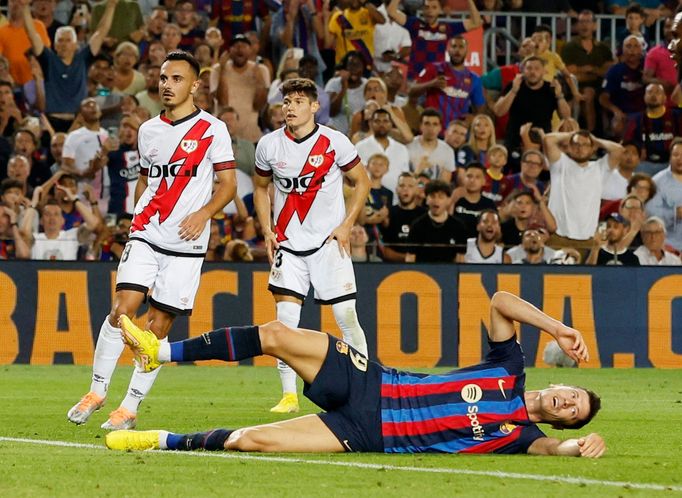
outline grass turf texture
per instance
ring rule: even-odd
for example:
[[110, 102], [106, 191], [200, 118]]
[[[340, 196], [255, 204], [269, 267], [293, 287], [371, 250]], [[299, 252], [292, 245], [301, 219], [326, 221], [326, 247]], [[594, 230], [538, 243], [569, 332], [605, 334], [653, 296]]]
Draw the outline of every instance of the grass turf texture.
[[[278, 496], [452, 496], [537, 497], [548, 496], [682, 496], [679, 490], [634, 489], [627, 486], [558, 482], [503, 477], [309, 464], [299, 459], [353, 464], [362, 463], [391, 466], [502, 472], [669, 485], [682, 489], [682, 434], [679, 429], [682, 407], [682, 385], [679, 381], [680, 372], [643, 369], [623, 370], [529, 369], [527, 388], [541, 388], [552, 382], [574, 383], [592, 388], [603, 396], [603, 410], [588, 428], [603, 435], [610, 450], [600, 461], [565, 457], [414, 455], [401, 456], [374, 454], [301, 455], [281, 454], [277, 456], [299, 462], [283, 462], [249, 459], [247, 455], [224, 453], [236, 458], [203, 458], [179, 453], [115, 452], [97, 448], [55, 447], [0, 440], [0, 497], [64, 496]], [[268, 409], [277, 401], [278, 383], [275, 368], [233, 367], [165, 367], [140, 412], [138, 429], [165, 429], [182, 433], [221, 427], [234, 428], [289, 418], [269, 413]], [[84, 392], [89, 383], [91, 368], [68, 366], [0, 366], [0, 436], [103, 445], [104, 431], [98, 428], [123, 397], [132, 368], [118, 368], [107, 405], [80, 428], [66, 421], [66, 412]], [[302, 413], [315, 413], [314, 405], [302, 398]], [[563, 432], [564, 438], [586, 433], [586, 429]], [[563, 436], [559, 431], [547, 430], [548, 435]]]

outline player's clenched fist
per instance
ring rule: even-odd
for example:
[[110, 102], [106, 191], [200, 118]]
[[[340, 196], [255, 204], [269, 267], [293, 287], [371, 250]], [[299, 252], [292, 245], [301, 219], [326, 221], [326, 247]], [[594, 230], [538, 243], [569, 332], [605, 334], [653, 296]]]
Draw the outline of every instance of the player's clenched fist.
[[592, 433], [584, 437], [578, 438], [578, 444], [580, 451], [580, 456], [588, 458], [599, 458], [605, 453], [606, 449], [605, 443], [602, 437], [596, 433]]

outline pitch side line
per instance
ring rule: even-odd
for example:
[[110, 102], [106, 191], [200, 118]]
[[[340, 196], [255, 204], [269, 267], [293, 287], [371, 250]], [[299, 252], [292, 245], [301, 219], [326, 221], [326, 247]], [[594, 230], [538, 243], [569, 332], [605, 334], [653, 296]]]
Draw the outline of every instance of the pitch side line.
[[[597, 485], [642, 490], [665, 491], [673, 491], [682, 492], [682, 486], [622, 481], [609, 481], [566, 476], [557, 476], [497, 471], [482, 471], [466, 469], [444, 468], [428, 468], [353, 462], [318, 460], [257, 455], [239, 453], [166, 451], [162, 450], [149, 450], [145, 452], [179, 455], [196, 457], [232, 459], [284, 463], [297, 463], [377, 470], [401, 471], [440, 474], [468, 475], [497, 478], [555, 482], [582, 485]], [[93, 444], [23, 438], [0, 437], [0, 441], [51, 446], [103, 450], [105, 446]]]

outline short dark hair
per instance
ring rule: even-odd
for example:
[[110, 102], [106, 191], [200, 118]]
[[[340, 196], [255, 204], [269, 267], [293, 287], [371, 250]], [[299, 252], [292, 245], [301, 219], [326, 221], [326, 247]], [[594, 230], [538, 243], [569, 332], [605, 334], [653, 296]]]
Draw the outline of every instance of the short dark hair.
[[318, 100], [317, 86], [312, 80], [305, 78], [295, 78], [288, 80], [283, 83], [280, 91], [283, 97], [285, 97], [292, 93], [301, 93], [305, 95], [313, 102]]
[[479, 169], [485, 173], [486, 172], [486, 168], [481, 162], [475, 161], [471, 161], [465, 165], [465, 170], [469, 170], [470, 168], [474, 168]]
[[485, 214], [490, 213], [495, 214], [498, 218], [499, 221], [499, 214], [497, 210], [492, 208], [486, 208], [478, 213], [476, 217], [477, 217], [477, 222], [480, 222]]
[[[592, 145], [594, 145], [594, 143], [591, 134], [588, 130], [580, 129], [582, 130], [575, 131], [571, 136], [569, 140], [570, 145], [571, 144], [575, 143], [574, 142], [575, 137], [581, 136], [589, 139]], [[672, 150], [672, 145], [671, 143], [670, 150]], [[682, 141], [679, 142], [682, 143]]]
[[536, 55], [531, 55], [522, 60], [522, 64], [524, 65], [528, 63], [529, 62], [539, 62], [544, 66], [546, 65], [546, 61], [542, 58]]
[[422, 121], [424, 117], [437, 117], [442, 125], [443, 121], [443, 120], [441, 112], [436, 109], [431, 107], [426, 107], [421, 113], [420, 118], [420, 122]]
[[23, 191], [24, 186], [22, 182], [18, 180], [10, 178], [4, 178], [0, 183], [0, 195], [4, 195], [8, 189], [9, 190], [15, 188], [19, 189]]
[[537, 203], [536, 199], [531, 191], [527, 189], [524, 189], [517, 192], [513, 195], [512, 200], [516, 201], [519, 198], [525, 196], [529, 197], [533, 203]]
[[166, 58], [164, 59], [164, 63], [170, 61], [184, 61], [188, 63], [193, 70], [193, 71], [198, 79], [200, 72], [201, 68], [199, 63], [193, 55], [188, 52], [181, 50], [174, 50], [167, 54]]
[[116, 217], [117, 223], [124, 219], [127, 220], [132, 221], [133, 217], [134, 216], [130, 213], [124, 212], [120, 212], [122, 213], [118, 213]]
[[0, 87], [8, 87], [12, 90], [13, 90], [13, 86], [11, 82], [4, 80], [0, 80]]
[[646, 16], [645, 12], [641, 6], [637, 3], [632, 3], [626, 8], [625, 15], [626, 18], [629, 14], [634, 13], [639, 15], [643, 18], [647, 17]]
[[572, 429], [579, 429], [583, 427], [591, 421], [601, 409], [601, 399], [594, 391], [578, 386], [572, 386], [587, 392], [590, 408], [586, 417], [572, 424], [554, 424], [557, 428]]
[[363, 63], [364, 65], [365, 61], [363, 55], [358, 51], [348, 51], [342, 59], [339, 65], [341, 69], [342, 68], [346, 68], [350, 59], [350, 58], [355, 57], [359, 58]]
[[112, 57], [102, 51], [92, 58], [90, 65], [91, 65], [98, 61], [103, 61], [110, 65], [114, 64], [113, 63]]
[[13, 141], [15, 141], [18, 134], [21, 133], [25, 133], [29, 135], [36, 146], [38, 145], [38, 137], [30, 130], [26, 128], [19, 128], [14, 132], [13, 137]]
[[451, 186], [447, 183], [441, 180], [434, 180], [429, 182], [424, 191], [426, 196], [428, 196], [437, 193], [443, 193], [449, 197], [452, 192]]
[[372, 112], [371, 119], [374, 119], [376, 115], [380, 114], [384, 114], [388, 115], [392, 122], [391, 114], [389, 111], [383, 108], [379, 108]]
[[398, 180], [399, 180], [402, 178], [409, 178], [416, 179], [415, 175], [411, 172], [407, 171], [404, 171], [399, 175]]
[[536, 26], [533, 32], [533, 34], [538, 33], [549, 33], [550, 35], [553, 33], [551, 28], [547, 25], [543, 24], [539, 24], [541, 25]]

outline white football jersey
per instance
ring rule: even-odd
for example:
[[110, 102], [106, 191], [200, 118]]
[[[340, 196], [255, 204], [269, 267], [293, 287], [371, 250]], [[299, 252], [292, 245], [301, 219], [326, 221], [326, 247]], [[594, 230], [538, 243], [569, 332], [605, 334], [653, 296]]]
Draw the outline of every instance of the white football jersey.
[[256, 173], [262, 176], [272, 176], [275, 187], [274, 212], [275, 232], [282, 247], [298, 252], [319, 248], [334, 229], [340, 225], [345, 217], [342, 171], [348, 171], [360, 162], [356, 149], [344, 134], [322, 125], [317, 125], [312, 133], [301, 139], [296, 139], [283, 127], [263, 137], [256, 147]]
[[202, 208], [211, 198], [215, 171], [234, 168], [235, 164], [230, 136], [224, 123], [205, 111], [198, 110], [185, 118], [172, 122], [162, 114], [143, 123], [138, 132], [138, 148], [140, 156], [140, 174], [147, 176], [148, 186], [136, 205], [131, 230], [131, 238], [141, 239], [163, 250], [179, 254], [201, 254], [206, 253], [210, 230], [208, 221], [200, 238], [194, 241], [183, 241], [179, 235], [179, 225], [186, 216]]

